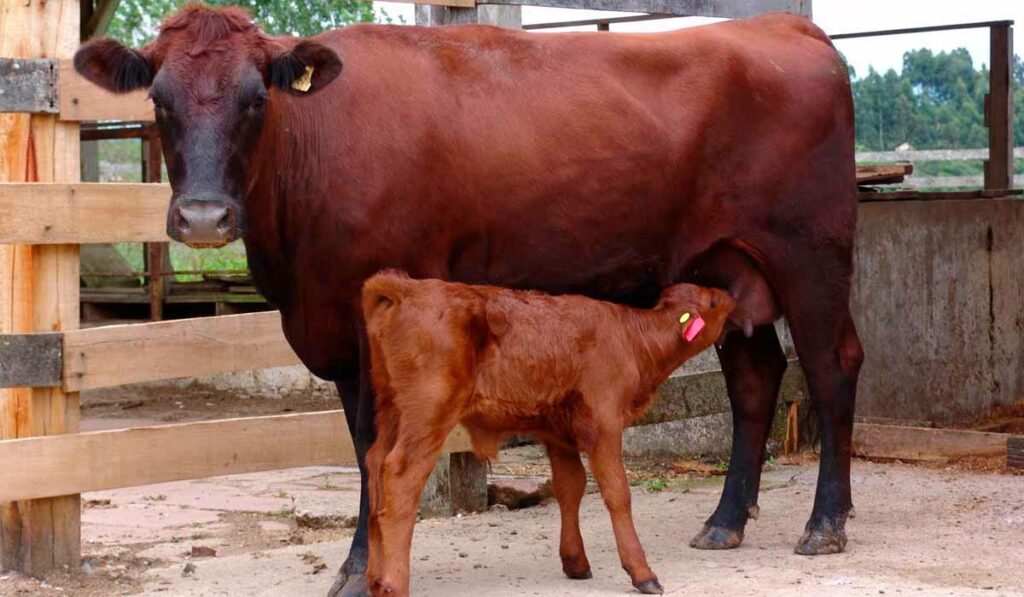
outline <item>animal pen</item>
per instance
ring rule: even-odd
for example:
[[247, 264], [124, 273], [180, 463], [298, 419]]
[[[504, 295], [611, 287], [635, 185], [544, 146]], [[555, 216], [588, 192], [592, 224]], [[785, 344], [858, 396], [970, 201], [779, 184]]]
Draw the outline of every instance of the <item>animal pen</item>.
[[[271, 312], [79, 329], [79, 246], [88, 243], [130, 242], [163, 243], [170, 186], [158, 183], [79, 183], [79, 123], [93, 121], [152, 121], [152, 110], [143, 93], [114, 97], [83, 81], [68, 64], [80, 41], [106, 28], [117, 0], [32, 2], [0, 0], [0, 112], [8, 112], [0, 123], [0, 325], [0, 529], [0, 568], [34, 573], [80, 564], [80, 492], [282, 468], [355, 462], [342, 411], [221, 420], [79, 434], [79, 392], [133, 383], [300, 364], [283, 337], [278, 314]], [[869, 234], [881, 235], [891, 227], [891, 206], [905, 201], [917, 211], [925, 199], [948, 200], [948, 209], [970, 211], [983, 202], [998, 214], [1007, 213], [1013, 178], [1011, 22], [973, 24], [991, 30], [991, 86], [986, 106], [989, 140], [983, 190], [953, 192], [863, 190], [861, 212]], [[701, 0], [490, 0], [477, 7], [476, 0], [436, 0], [417, 6], [417, 21], [429, 25], [477, 21], [520, 27], [518, 13], [504, 5], [531, 5], [652, 12], [652, 17], [608, 18], [569, 23], [609, 30], [611, 24], [630, 19], [685, 15], [742, 17], [770, 10], [809, 11], [810, 2], [795, 0], [708, 3]], [[890, 451], [975, 449], [980, 441], [988, 451], [1006, 451], [1006, 435], [904, 428], [868, 423], [858, 425], [855, 439], [862, 453], [882, 444]], [[449, 439], [452, 508], [479, 508], [481, 469], [468, 454], [468, 438], [458, 430]], [[858, 180], [869, 185], [901, 181], [910, 168], [899, 165], [863, 170]], [[862, 328], [868, 348], [886, 342], [884, 322], [871, 320]], [[157, 249], [151, 253], [150, 270], [158, 269], [162, 257]], [[878, 316], [898, 317], [890, 305], [881, 305]], [[1010, 221], [1024, 222], [1018, 202]], [[157, 156], [150, 161], [149, 173], [159, 172]], [[989, 305], [995, 319], [1002, 307]]]

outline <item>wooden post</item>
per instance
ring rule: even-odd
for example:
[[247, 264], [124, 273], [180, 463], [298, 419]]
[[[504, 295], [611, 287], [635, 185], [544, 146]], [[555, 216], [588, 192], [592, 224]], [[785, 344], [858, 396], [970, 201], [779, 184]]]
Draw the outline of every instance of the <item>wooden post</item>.
[[[167, 242], [150, 242], [145, 244], [145, 265], [149, 275], [147, 279], [150, 299], [150, 320], [155, 321], [162, 320], [164, 299], [166, 291], [163, 275], [169, 260], [168, 256], [169, 248]], [[161, 146], [158, 132], [154, 126], [150, 126], [141, 140], [143, 164], [143, 182], [150, 183], [161, 183]]]
[[986, 97], [985, 106], [985, 120], [989, 130], [989, 159], [985, 162], [984, 185], [985, 190], [1002, 190], [1012, 188], [1014, 167], [1013, 152], [1014, 139], [1013, 130], [1013, 83], [1012, 70], [1013, 66], [1012, 27], [1006, 24], [990, 27], [990, 57], [989, 92]]
[[[77, 329], [79, 318], [79, 249], [77, 245], [15, 246], [0, 246], [0, 333]], [[60, 566], [78, 567], [80, 563], [80, 507], [78, 495], [0, 504], [0, 568], [38, 574]], [[0, 114], [0, 182], [51, 181], [73, 182], [79, 179], [79, 125], [59, 122], [54, 115]], [[27, 2], [23, 0], [0, 0], [0, 56], [70, 58], [78, 45], [80, 9], [77, 0], [51, 0], [47, 2]], [[55, 388], [15, 388], [0, 391], [0, 439], [77, 432], [79, 424], [78, 395]]]
[[[443, 455], [431, 475], [422, 495], [420, 512], [423, 517], [433, 517], [450, 516], [459, 512], [479, 512], [487, 509], [487, 473], [486, 464], [478, 461], [472, 453], [454, 453]], [[522, 25], [520, 6], [501, 6], [487, 5], [474, 8], [462, 8], [422, 5], [417, 5], [415, 11], [416, 24], [422, 26], [435, 26], [479, 23], [519, 29]]]

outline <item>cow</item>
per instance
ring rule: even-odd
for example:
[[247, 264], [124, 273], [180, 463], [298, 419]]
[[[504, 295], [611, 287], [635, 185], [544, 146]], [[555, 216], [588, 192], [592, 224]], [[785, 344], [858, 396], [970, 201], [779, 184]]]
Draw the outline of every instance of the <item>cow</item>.
[[856, 384], [863, 355], [849, 308], [856, 215], [853, 108], [847, 69], [826, 35], [805, 18], [778, 14], [657, 34], [566, 33], [536, 34], [475, 25], [432, 28], [359, 24], [308, 38], [267, 36], [241, 9], [191, 6], [166, 19], [154, 41], [136, 50], [106, 38], [86, 43], [75, 55], [75, 68], [87, 79], [115, 93], [149, 88], [173, 192], [166, 221], [169, 237], [195, 247], [218, 246], [243, 238], [255, 286], [280, 310], [285, 337], [312, 373], [337, 383], [362, 472], [363, 487], [357, 531], [331, 594], [365, 595], [368, 505], [365, 458], [375, 436], [367, 341], [359, 300], [362, 281], [385, 267], [401, 268], [418, 277], [576, 294], [634, 306], [651, 306], [662, 289], [680, 282], [720, 285], [763, 279], [773, 297], [717, 347], [733, 412], [733, 447], [721, 502], [690, 545], [702, 549], [734, 548], [741, 543], [748, 518], [756, 511], [762, 459], [786, 359], [768, 314], [786, 317], [821, 425], [820, 471], [814, 504], [796, 552], [809, 555], [841, 552], [846, 545], [845, 523], [851, 510], [850, 455]]
[[467, 429], [477, 457], [495, 460], [501, 441], [514, 433], [534, 435], [544, 444], [551, 464], [553, 490], [561, 511], [560, 555], [563, 571], [572, 580], [592, 577], [579, 526], [579, 509], [587, 481], [579, 453], [586, 453], [611, 519], [620, 559], [635, 588], [643, 594], [663, 594], [663, 587], [648, 563], [634, 525], [629, 484], [622, 456], [622, 430], [646, 412], [658, 387], [683, 363], [711, 346], [720, 335], [736, 304], [725, 291], [680, 283], [665, 289], [652, 309], [636, 309], [574, 295], [552, 296], [537, 292], [410, 278], [403, 272], [386, 271], [369, 278], [363, 286], [362, 309], [369, 341], [378, 437], [367, 456], [370, 501], [368, 583], [372, 596], [409, 596], [409, 552], [421, 492], [450, 432], [460, 423]]

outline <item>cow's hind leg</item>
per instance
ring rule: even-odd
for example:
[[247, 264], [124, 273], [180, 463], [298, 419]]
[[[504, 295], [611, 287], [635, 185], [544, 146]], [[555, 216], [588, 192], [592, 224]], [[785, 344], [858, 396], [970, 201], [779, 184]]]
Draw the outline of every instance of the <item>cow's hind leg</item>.
[[840, 553], [846, 546], [845, 523], [853, 508], [850, 483], [851, 445], [857, 380], [864, 354], [849, 310], [849, 289], [852, 266], [848, 249], [806, 247], [791, 254], [802, 258], [786, 260], [785, 293], [779, 298], [792, 333], [797, 354], [806, 377], [811, 398], [818, 412], [820, 431], [820, 463], [814, 506], [804, 534], [796, 546], [796, 553], [804, 555]]
[[758, 516], [758, 494], [766, 443], [772, 420], [781, 381], [786, 368], [786, 360], [773, 325], [764, 325], [754, 329], [752, 337], [747, 338], [741, 330], [729, 334], [718, 354], [725, 377], [733, 415], [733, 443], [728, 472], [719, 505], [704, 527], [691, 541], [690, 546], [700, 549], [725, 549], [737, 547], [742, 543], [747, 520]]
[[592, 577], [590, 565], [585, 552], [583, 541], [579, 526], [579, 509], [586, 486], [586, 474], [578, 452], [546, 444], [547, 450], [551, 464], [553, 489], [560, 508], [561, 518], [561, 530], [559, 551], [564, 573], [571, 579], [588, 579]]

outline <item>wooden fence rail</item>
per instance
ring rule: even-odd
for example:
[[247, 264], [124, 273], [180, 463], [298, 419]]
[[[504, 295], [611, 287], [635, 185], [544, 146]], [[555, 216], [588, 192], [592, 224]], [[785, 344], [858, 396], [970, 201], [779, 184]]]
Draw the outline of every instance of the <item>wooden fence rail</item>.
[[[322, 412], [232, 419], [0, 441], [0, 469], [4, 475], [0, 486], [0, 502], [34, 499], [165, 482], [306, 466], [354, 464], [356, 455], [341, 410]], [[468, 435], [460, 426], [448, 437], [445, 452], [463, 452], [471, 450]]]

